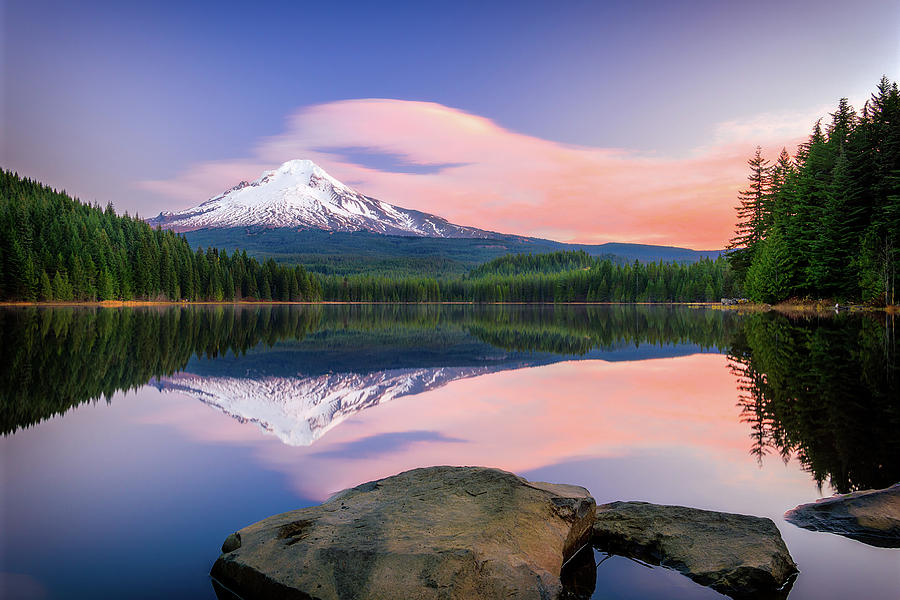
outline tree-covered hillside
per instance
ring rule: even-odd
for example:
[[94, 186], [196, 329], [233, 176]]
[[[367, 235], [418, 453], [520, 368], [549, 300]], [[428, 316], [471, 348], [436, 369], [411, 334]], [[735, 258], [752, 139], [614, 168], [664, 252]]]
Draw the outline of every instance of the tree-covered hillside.
[[897, 84], [882, 78], [875, 92], [858, 113], [842, 98], [827, 125], [817, 122], [809, 138], [792, 158], [784, 149], [774, 165], [765, 159], [758, 148], [750, 162], [750, 186], [739, 195], [737, 232], [730, 245], [729, 259], [750, 298], [771, 303], [791, 297], [813, 297], [897, 304], [896, 276], [900, 249], [900, 94]]
[[[489, 275], [517, 275], [533, 273], [551, 273], [581, 269], [588, 269], [598, 263], [599, 259], [593, 257], [584, 251], [563, 251], [539, 254], [509, 254], [489, 261], [469, 271], [469, 277], [479, 277]], [[610, 255], [602, 258], [616, 261], [616, 256]]]
[[496, 259], [473, 270], [468, 276], [450, 278], [402, 277], [358, 275], [346, 277], [329, 276], [322, 278], [323, 298], [344, 301], [389, 301], [410, 302], [433, 301], [474, 302], [706, 302], [735, 295], [735, 281], [727, 261], [723, 258], [714, 260], [705, 259], [691, 264], [671, 263], [635, 263], [622, 265], [608, 259], [594, 258], [579, 251], [532, 255], [513, 255]]
[[243, 298], [286, 300], [314, 300], [320, 297], [317, 280], [309, 276], [303, 267], [278, 265], [272, 260], [261, 263], [242, 252], [229, 254], [212, 248], [192, 250], [184, 237], [168, 231], [155, 230], [138, 218], [116, 215], [110, 203], [105, 210], [96, 205], [85, 204], [49, 187], [5, 170], [0, 172], [0, 300], [82, 301], [119, 299], [228, 300]]
[[676, 247], [621, 243], [608, 243], [596, 245], [566, 243], [514, 235], [498, 235], [497, 239], [454, 238], [384, 235], [365, 231], [337, 232], [313, 229], [242, 227], [243, 228], [201, 229], [183, 234], [192, 246], [215, 247], [221, 249], [244, 251], [261, 261], [271, 258], [280, 264], [301, 264], [311, 273], [342, 276], [369, 275], [447, 277], [462, 275], [481, 264], [504, 255], [537, 254], [581, 250], [594, 257], [610, 257], [614, 262], [631, 263], [635, 260], [642, 262], [694, 262], [707, 258], [714, 259], [721, 255], [721, 250], [702, 251]]

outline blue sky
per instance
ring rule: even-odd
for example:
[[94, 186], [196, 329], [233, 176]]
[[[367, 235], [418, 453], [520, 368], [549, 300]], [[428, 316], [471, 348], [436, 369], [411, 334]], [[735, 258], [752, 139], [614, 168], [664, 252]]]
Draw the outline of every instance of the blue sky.
[[[900, 4], [893, 2], [599, 2], [229, 3], [54, 2], [7, 0], [3, 7], [3, 96], [2, 165], [90, 199], [146, 214], [184, 206], [187, 200], [148, 189], [140, 181], [172, 179], [200, 163], [247, 158], [267, 138], [284, 134], [287, 120], [303, 108], [346, 100], [376, 98], [429, 102], [490, 120], [504, 130], [559, 144], [626, 151], [633, 156], [685, 158], [714, 143], [722, 124], [772, 113], [803, 114], [846, 96], [864, 98], [883, 73], [896, 79], [900, 62]], [[417, 157], [384, 155], [383, 140], [355, 141], [364, 147], [344, 149], [328, 167], [341, 171], [348, 162], [379, 170], [417, 162]], [[401, 205], [416, 205], [418, 198], [383, 198]], [[233, 181], [211, 182], [207, 198]]]

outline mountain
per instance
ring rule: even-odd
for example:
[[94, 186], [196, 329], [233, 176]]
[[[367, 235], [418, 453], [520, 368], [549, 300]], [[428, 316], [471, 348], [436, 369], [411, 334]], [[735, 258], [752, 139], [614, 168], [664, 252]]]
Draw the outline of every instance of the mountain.
[[333, 178], [310, 160], [290, 160], [274, 170], [265, 172], [252, 183], [244, 181], [224, 192], [192, 208], [177, 212], [163, 212], [147, 221], [152, 225], [181, 232], [210, 228], [214, 229], [244, 227], [315, 229], [333, 232], [348, 232], [365, 231], [385, 235], [491, 239], [500, 234], [453, 224], [443, 218], [422, 212], [398, 207], [366, 196]]
[[439, 216], [400, 207], [369, 197], [340, 182], [310, 160], [291, 160], [250, 183], [244, 181], [230, 189], [192, 208], [177, 212], [163, 212], [147, 221], [152, 225], [183, 233], [192, 246], [214, 247], [230, 251], [243, 250], [260, 259], [273, 258], [280, 262], [301, 264], [309, 270], [324, 274], [385, 273], [437, 276], [466, 273], [472, 267], [502, 255], [514, 253], [543, 253], [564, 250], [578, 250], [619, 262], [692, 262], [720, 256], [721, 250], [700, 251], [677, 247], [619, 243], [593, 245], [571, 244], [538, 238], [499, 233], [454, 224]]

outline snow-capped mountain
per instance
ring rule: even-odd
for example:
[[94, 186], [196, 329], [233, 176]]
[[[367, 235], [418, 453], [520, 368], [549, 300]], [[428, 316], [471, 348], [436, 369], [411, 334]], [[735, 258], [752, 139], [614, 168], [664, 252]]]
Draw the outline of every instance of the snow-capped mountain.
[[252, 227], [314, 229], [343, 232], [362, 231], [393, 235], [457, 238], [495, 238], [498, 234], [474, 228], [456, 225], [438, 216], [399, 207], [368, 197], [333, 178], [310, 160], [290, 160], [274, 170], [265, 172], [252, 184], [245, 181], [195, 207], [177, 212], [163, 212], [147, 221], [152, 225], [183, 232], [209, 228]]
[[466, 367], [394, 369], [366, 374], [337, 373], [314, 376], [245, 378], [241, 377], [208, 377], [185, 373], [159, 378], [155, 384], [158, 389], [186, 394], [220, 410], [242, 422], [255, 422], [262, 430], [278, 437], [283, 443], [293, 446], [308, 446], [351, 415], [401, 396], [413, 395], [437, 388], [455, 380], [477, 376], [501, 370], [503, 366], [493, 367]]

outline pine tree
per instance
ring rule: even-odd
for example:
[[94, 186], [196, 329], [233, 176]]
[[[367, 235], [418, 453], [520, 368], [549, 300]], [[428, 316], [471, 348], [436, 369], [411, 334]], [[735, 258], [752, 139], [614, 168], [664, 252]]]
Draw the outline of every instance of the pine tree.
[[802, 295], [815, 294], [816, 268], [810, 268], [817, 239], [821, 234], [824, 203], [829, 189], [832, 161], [821, 126], [818, 120], [809, 139], [798, 151], [797, 161], [799, 166], [796, 186], [788, 222], [785, 226], [786, 237], [790, 239], [798, 258], [797, 263], [798, 278], [794, 291]]
[[47, 271], [42, 271], [40, 281], [40, 288], [39, 299], [43, 301], [52, 301], [54, 298], [53, 294], [53, 290], [50, 279], [46, 272]]
[[72, 288], [68, 280], [67, 274], [64, 272], [57, 271], [52, 282], [52, 295], [56, 300], [65, 301], [70, 301], [73, 299]]
[[827, 128], [827, 142], [833, 146], [838, 153], [847, 141], [856, 123], [857, 119], [856, 113], [850, 104], [848, 98], [841, 98], [835, 112], [831, 113], [832, 121]]
[[807, 268], [810, 285], [818, 295], [829, 297], [838, 296], [843, 298], [857, 297], [855, 279], [851, 270], [851, 256], [855, 256], [859, 243], [858, 238], [854, 236], [847, 219], [848, 207], [852, 205], [852, 188], [848, 171], [848, 163], [842, 151], [835, 164], [817, 225], [816, 236], [812, 243], [809, 264]]
[[782, 300], [788, 296], [791, 290], [791, 284], [790, 277], [792, 261], [789, 249], [786, 245], [778, 227], [775, 227], [761, 245], [758, 254], [748, 271], [745, 283], [745, 290], [749, 298], [755, 301], [773, 303]]
[[102, 301], [114, 299], [114, 292], [112, 279], [107, 269], [103, 268], [100, 272], [98, 276], [97, 293], [98, 299]]
[[729, 262], [740, 277], [749, 267], [759, 242], [765, 237], [765, 230], [768, 199], [771, 191], [771, 176], [769, 162], [762, 157], [761, 147], [757, 146], [754, 156], [748, 160], [750, 171], [748, 188], [739, 192], [739, 204], [736, 208], [738, 219], [735, 235], [727, 246]]

